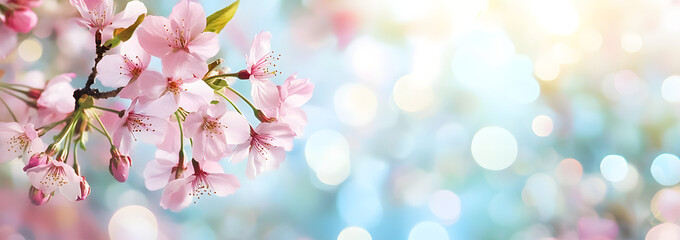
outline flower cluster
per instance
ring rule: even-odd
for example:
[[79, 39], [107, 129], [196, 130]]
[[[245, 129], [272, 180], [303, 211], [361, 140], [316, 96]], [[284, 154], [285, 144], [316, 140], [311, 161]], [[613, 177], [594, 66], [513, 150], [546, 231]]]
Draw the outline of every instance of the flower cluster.
[[43, 0], [0, 0], [0, 37], [0, 59], [4, 59], [11, 50], [16, 46], [17, 40], [17, 33], [29, 33], [37, 23], [38, 19], [36, 13], [31, 9], [41, 5]]
[[[116, 13], [112, 0], [69, 0], [82, 16], [76, 20], [95, 36], [96, 55], [92, 72], [83, 88], [75, 89], [71, 84], [74, 74], [62, 74], [47, 81], [44, 88], [0, 82], [0, 90], [25, 103], [20, 108], [7, 106], [6, 101], [1, 99], [12, 116], [14, 122], [0, 122], [0, 163], [17, 158], [28, 159], [24, 169], [32, 185], [29, 191], [30, 200], [37, 205], [45, 204], [58, 189], [67, 199], [78, 201], [88, 198], [90, 187], [79, 167], [77, 148], [85, 149], [89, 132], [101, 133], [109, 141], [109, 172], [118, 182], [125, 182], [135, 159], [132, 150], [138, 141], [157, 146], [155, 158], [147, 162], [143, 172], [146, 187], [150, 190], [163, 190], [160, 205], [164, 208], [179, 211], [202, 197], [215, 195], [224, 196], [234, 193], [240, 186], [238, 177], [224, 173], [220, 160], [227, 159], [233, 164], [247, 158], [246, 177], [253, 179], [267, 171], [277, 169], [293, 146], [293, 138], [300, 136], [307, 121], [301, 106], [311, 98], [314, 86], [308, 79], [299, 79], [295, 73], [278, 86], [272, 80], [279, 72], [273, 69], [278, 58], [270, 48], [271, 34], [263, 31], [255, 36], [243, 70], [229, 73], [226, 67], [219, 67], [221, 60], [208, 61], [219, 52], [218, 34], [232, 17], [239, 1], [207, 17], [200, 3], [184, 0], [175, 5], [169, 17], [146, 16], [147, 8], [140, 1], [130, 1], [122, 12]], [[103, 100], [112, 97], [130, 100], [127, 109], [117, 110], [106, 107]], [[236, 79], [248, 80], [251, 86], [252, 101], [230, 86], [237, 83]], [[246, 118], [249, 113], [238, 108], [236, 102], [241, 100], [247, 103], [259, 125], [252, 126]], [[148, 68], [152, 57], [160, 58], [162, 67], [159, 72]], [[109, 124], [103, 124], [104, 112], [112, 112], [115, 119]], [[97, 80], [104, 86], [115, 90], [103, 91], [91, 87]], [[55, 140], [47, 146], [43, 136], [51, 132]], [[16, 0], [12, 6], [35, 2]], [[29, 26], [25, 24], [20, 24], [20, 30]], [[4, 12], [7, 19], [12, 16]]]

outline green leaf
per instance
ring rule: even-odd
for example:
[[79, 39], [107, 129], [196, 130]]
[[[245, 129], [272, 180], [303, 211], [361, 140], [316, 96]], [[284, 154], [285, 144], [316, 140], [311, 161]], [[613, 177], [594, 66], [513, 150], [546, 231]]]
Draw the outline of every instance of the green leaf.
[[239, 4], [239, 0], [238, 0], [230, 5], [208, 16], [206, 20], [207, 24], [204, 32], [214, 32], [219, 34], [220, 32], [233, 17], [235, 14]]
[[111, 48], [115, 47], [121, 43], [126, 41], [129, 40], [136, 29], [143, 21], [145, 17], [145, 14], [140, 14], [142, 15], [139, 15], [136, 21], [130, 26], [126, 28], [122, 29], [115, 29], [113, 38], [109, 40], [104, 43], [104, 46]]

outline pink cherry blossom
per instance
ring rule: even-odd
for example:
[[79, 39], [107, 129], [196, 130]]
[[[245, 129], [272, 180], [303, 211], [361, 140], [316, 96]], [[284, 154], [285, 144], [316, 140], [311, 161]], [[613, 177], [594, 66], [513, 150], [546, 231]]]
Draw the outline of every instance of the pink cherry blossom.
[[30, 169], [39, 166], [46, 165], [48, 160], [51, 156], [53, 154], [48, 154], [44, 152], [40, 152], [32, 155], [30, 159], [29, 158], [29, 162], [23, 169], [23, 171], [26, 172]]
[[76, 75], [72, 73], [68, 73], [66, 74], [62, 74], [55, 77], [48, 81], [44, 89], [37, 100], [38, 112], [39, 118], [48, 121], [58, 119], [62, 119], [66, 117], [66, 115], [74, 111], [75, 105], [75, 101], [73, 98], [73, 93], [75, 90], [71, 85], [72, 78]]
[[[121, 50], [119, 54], [113, 54], [104, 56], [97, 67], [98, 77], [102, 85], [115, 88], [122, 87], [134, 82], [137, 78], [148, 66], [151, 59], [149, 54], [141, 48], [136, 38], [136, 35], [132, 35], [134, 36], [128, 41], [121, 44]], [[127, 92], [130, 92], [127, 97], [131, 99], [137, 96], [139, 91], [136, 86], [128, 86]], [[122, 91], [121, 94], [126, 95]]]
[[[191, 112], [198, 110], [199, 107], [210, 103], [214, 95], [213, 89], [209, 87], [206, 83], [192, 75], [187, 75], [181, 72], [175, 72], [165, 76], [155, 71], [146, 71], [142, 73], [137, 81], [141, 90], [141, 95], [150, 101], [150, 113], [160, 117], [165, 117], [170, 115], [179, 107]], [[169, 72], [163, 71], [167, 74]]]
[[199, 200], [201, 196], [205, 197], [214, 195], [221, 196], [225, 196], [233, 193], [241, 186], [236, 176], [229, 174], [225, 174], [219, 165], [215, 163], [211, 164], [208, 160], [201, 165], [196, 161], [192, 159], [193, 170], [192, 174], [182, 178], [176, 179], [168, 183], [162, 195], [160, 205], [165, 209], [169, 209], [173, 211], [178, 211], [190, 205], [193, 199]]
[[[168, 182], [175, 180], [175, 176], [179, 165], [179, 156], [178, 152], [168, 152], [161, 150], [157, 150], [155, 154], [155, 159], [147, 163], [143, 172], [144, 180], [145, 178], [145, 186], [152, 191], [158, 190], [166, 186]], [[185, 170], [180, 177], [182, 178], [188, 174]], [[186, 163], [189, 161], [184, 161], [183, 169], [186, 170]]]
[[9, 0], [8, 3], [17, 5], [27, 7], [33, 8], [38, 7], [42, 4], [43, 0]]
[[113, 146], [110, 151], [111, 154], [111, 158], [109, 162], [109, 172], [117, 181], [121, 182], [125, 182], [129, 175], [129, 169], [132, 163], [130, 157], [122, 154]]
[[278, 74], [275, 70], [270, 69], [273, 65], [272, 61], [276, 58], [271, 53], [271, 33], [267, 31], [263, 31], [255, 36], [251, 47], [249, 55], [246, 56], [246, 67], [247, 75], [252, 85], [251, 94], [254, 102], [276, 102], [279, 95], [275, 84], [268, 79]]
[[17, 43], [17, 32], [6, 25], [1, 23], [0, 24], [0, 37], [0, 51], [0, 60], [5, 59], [10, 52], [14, 49]]
[[6, 13], [6, 22], [7, 26], [18, 32], [23, 33], [28, 33], [37, 23], [37, 15], [30, 8], [26, 7], [18, 7]]
[[29, 198], [31, 201], [31, 203], [37, 206], [43, 205], [49, 201], [52, 195], [53, 194], [43, 192], [43, 191], [32, 186], [31, 186], [29, 190]]
[[29, 155], [42, 151], [44, 148], [44, 143], [39, 137], [37, 132], [32, 123], [29, 123], [24, 125], [14, 122], [0, 122], [0, 163], [8, 161], [22, 156]]
[[203, 73], [207, 72], [207, 66], [204, 64], [207, 59], [216, 55], [219, 50], [219, 44], [216, 33], [212, 32], [204, 32], [206, 25], [206, 19], [204, 10], [199, 3], [187, 0], [183, 0], [174, 6], [169, 18], [158, 16], [147, 16], [138, 31], [139, 37], [139, 42], [144, 49], [152, 55], [161, 58], [164, 64], [168, 64], [181, 71], [200, 68]]
[[79, 187], [80, 191], [77, 197], [76, 196], [76, 201], [81, 201], [85, 199], [89, 196], [91, 190], [90, 186], [86, 180], [85, 177], [81, 176], [80, 175]]
[[133, 143], [138, 140], [151, 144], [158, 144], [163, 141], [169, 123], [166, 117], [161, 118], [147, 113], [146, 106], [142, 104], [135, 98], [123, 116], [116, 125], [117, 127], [113, 134], [113, 140], [122, 154], [125, 155], [129, 155]]
[[101, 31], [103, 40], [107, 40], [112, 37], [114, 29], [127, 27], [131, 25], [135, 22], [139, 15], [146, 14], [147, 10], [144, 4], [139, 1], [131, 1], [127, 3], [125, 10], [115, 15], [115, 6], [113, 0], [70, 0], [71, 5], [75, 7], [80, 13], [82, 18], [77, 20], [82, 25], [89, 28], [92, 32]]
[[48, 156], [47, 163], [27, 169], [27, 173], [32, 185], [36, 188], [47, 194], [59, 189], [66, 198], [72, 200], [76, 200], [80, 193], [80, 183], [81, 177], [77, 175], [71, 166], [60, 161], [57, 161]]
[[185, 127], [186, 137], [193, 138], [194, 142], [192, 151], [194, 159], [218, 161], [223, 157], [227, 156], [232, 153], [229, 151], [228, 144], [239, 144], [245, 141], [249, 138], [249, 125], [245, 117], [240, 114], [233, 111], [228, 111], [225, 103], [221, 102], [218, 104], [211, 104], [203, 106], [199, 111], [189, 114], [186, 118], [184, 125]]
[[[279, 122], [288, 124], [296, 136], [302, 135], [304, 127], [307, 122], [307, 118], [305, 112], [299, 108], [307, 102], [312, 97], [314, 84], [309, 81], [309, 79], [298, 79], [296, 74], [292, 74], [282, 85], [278, 87], [279, 98], [274, 102], [256, 102], [255, 105], [264, 112], [267, 118], [273, 118], [275, 122]], [[266, 99], [270, 101], [274, 99]]]
[[251, 129], [250, 138], [244, 143], [237, 146], [232, 157], [232, 162], [237, 162], [248, 156], [248, 162], [246, 170], [246, 177], [252, 179], [267, 171], [277, 169], [280, 163], [285, 160], [285, 151], [292, 148], [293, 133], [287, 124], [279, 123], [260, 123], [255, 129]]

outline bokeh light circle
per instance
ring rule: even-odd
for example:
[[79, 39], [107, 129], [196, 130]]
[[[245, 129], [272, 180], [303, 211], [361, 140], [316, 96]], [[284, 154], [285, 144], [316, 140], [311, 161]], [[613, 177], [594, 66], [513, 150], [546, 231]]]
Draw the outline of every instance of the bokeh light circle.
[[459, 197], [454, 193], [450, 191], [446, 190], [439, 190], [433, 194], [430, 198], [429, 203], [429, 208], [433, 214], [443, 221], [447, 225], [455, 223], [458, 219], [460, 215], [461, 207], [461, 203]]
[[627, 192], [637, 187], [639, 179], [639, 173], [637, 169], [632, 165], [628, 163], [628, 172], [626, 176], [622, 181], [613, 183], [613, 187], [619, 191], [626, 192]]
[[343, 182], [349, 174], [350, 170], [350, 149], [349, 144], [343, 135], [333, 130], [319, 130], [311, 135], [307, 141], [305, 148], [305, 154], [307, 162], [311, 169], [314, 170], [319, 180], [324, 183], [330, 185], [337, 185]]
[[424, 221], [426, 222], [421, 222], [415, 225], [410, 231], [408, 240], [448, 240], [449, 238], [448, 233], [444, 227], [437, 223], [428, 221]]
[[640, 35], [636, 33], [624, 33], [621, 37], [621, 46], [623, 50], [629, 53], [634, 53], [640, 51], [641, 47], [642, 47], [643, 41]]
[[18, 54], [20, 58], [27, 62], [34, 62], [41, 58], [43, 52], [42, 47], [42, 45], [37, 39], [33, 38], [28, 38], [20, 43], [17, 49]]
[[628, 173], [628, 165], [624, 157], [617, 155], [608, 155], [603, 158], [600, 165], [600, 169], [602, 174], [604, 178], [611, 182], [619, 182], [623, 180]]
[[581, 164], [578, 160], [571, 158], [561, 160], [556, 169], [555, 176], [558, 182], [564, 185], [571, 186], [576, 185], [581, 179], [583, 175], [583, 168]]
[[503, 128], [495, 126], [481, 128], [474, 136], [471, 145], [471, 149], [474, 160], [482, 167], [489, 170], [502, 170], [510, 166], [516, 159], [518, 152], [518, 146], [515, 137], [507, 130]]
[[676, 156], [672, 154], [664, 153], [656, 157], [652, 163], [651, 168], [651, 172], [653, 177], [659, 184], [667, 186], [674, 185], [680, 182], [680, 159]]
[[334, 103], [335, 111], [339, 120], [346, 124], [354, 126], [362, 126], [368, 124], [375, 116], [378, 104], [376, 94], [370, 89], [362, 84], [348, 83], [343, 85], [335, 92]]
[[669, 77], [664, 80], [661, 87], [662, 92], [662, 96], [666, 101], [674, 103], [679, 102], [680, 102], [680, 76], [674, 75]]
[[397, 106], [404, 111], [409, 112], [418, 112], [423, 110], [432, 105], [434, 101], [434, 92], [428, 81], [419, 81], [415, 76], [407, 75], [397, 80], [393, 88], [393, 99]]
[[680, 239], [680, 228], [677, 224], [671, 223], [662, 223], [652, 228], [648, 231], [646, 235], [645, 240], [671, 240]]
[[540, 115], [536, 117], [535, 117], [532, 122], [532, 129], [534, 133], [535, 134], [540, 137], [546, 137], [550, 135], [552, 133], [553, 129], [553, 119], [548, 116], [544, 115]]
[[382, 204], [378, 193], [375, 187], [360, 183], [361, 182], [352, 181], [351, 182], [345, 183], [337, 193], [336, 205], [339, 215], [347, 224], [356, 226], [369, 227], [379, 222], [382, 217]]
[[366, 230], [362, 228], [358, 227], [348, 227], [344, 229], [339, 233], [337, 240], [372, 240], [370, 233]]
[[156, 239], [158, 234], [158, 224], [155, 216], [151, 211], [144, 207], [139, 205], [131, 205], [120, 208], [116, 211], [110, 219], [108, 229], [110, 238], [114, 240], [123, 239]]

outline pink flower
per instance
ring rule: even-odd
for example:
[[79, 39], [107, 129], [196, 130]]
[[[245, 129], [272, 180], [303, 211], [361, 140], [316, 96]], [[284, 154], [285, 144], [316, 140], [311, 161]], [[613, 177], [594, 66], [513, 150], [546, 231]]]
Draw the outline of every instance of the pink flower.
[[198, 110], [200, 106], [209, 104], [214, 95], [213, 89], [209, 87], [206, 83], [192, 75], [186, 75], [186, 72], [180, 72], [167, 69], [164, 63], [164, 73], [169, 75], [164, 76], [157, 72], [153, 71], [144, 71], [137, 81], [141, 90], [141, 95], [149, 100], [150, 108], [148, 113], [161, 117], [166, 117], [173, 113], [180, 107], [187, 111], [192, 112]]
[[225, 196], [234, 193], [240, 186], [238, 179], [233, 175], [224, 173], [219, 164], [207, 161], [202, 164], [203, 169], [196, 160], [192, 160], [193, 170], [193, 174], [172, 181], [168, 183], [162, 195], [160, 205], [165, 209], [170, 209], [173, 211], [178, 211], [190, 205], [193, 198], [200, 199], [201, 196], [205, 197], [214, 195], [221, 196]]
[[285, 151], [292, 148], [293, 133], [287, 124], [279, 123], [261, 123], [254, 130], [251, 128], [250, 138], [244, 143], [237, 146], [232, 157], [232, 162], [237, 162], [248, 156], [248, 162], [246, 170], [246, 177], [252, 179], [267, 171], [277, 169], [280, 163], [285, 160]]
[[295, 73], [280, 86], [276, 86], [278, 87], [279, 98], [274, 102], [256, 102], [255, 105], [264, 112], [267, 118], [273, 118], [274, 121], [288, 124], [296, 136], [301, 136], [307, 121], [306, 113], [299, 108], [307, 102], [312, 97], [314, 84], [309, 81], [309, 79], [298, 79]]
[[[155, 159], [148, 162], [144, 169], [143, 174], [145, 181], [145, 186], [152, 191], [158, 190], [166, 186], [168, 182], [175, 180], [176, 173], [179, 165], [179, 154], [176, 152], [168, 152], [161, 150], [157, 150], [155, 154]], [[184, 166], [182, 166], [183, 170], [187, 170], [186, 165], [188, 161], [184, 161]], [[181, 179], [186, 175], [186, 171], [182, 171]]]
[[50, 120], [63, 119], [68, 114], [75, 110], [75, 101], [73, 97], [73, 93], [75, 90], [70, 83], [75, 76], [72, 72], [66, 74], [62, 74], [55, 77], [48, 81], [45, 87], [37, 101], [39, 119]]
[[0, 51], [0, 60], [5, 59], [10, 52], [14, 49], [17, 43], [17, 33], [6, 25], [0, 23], [0, 37]]
[[29, 162], [23, 169], [23, 171], [26, 172], [30, 169], [39, 166], [46, 165], [47, 163], [48, 158], [51, 158], [52, 154], [48, 154], [44, 152], [40, 152], [32, 155], [30, 159], [29, 158]]
[[[98, 65], [97, 69], [98, 73], [98, 77], [103, 86], [116, 88], [126, 86], [130, 83], [135, 81], [140, 74], [148, 67], [151, 58], [139, 45], [135, 34], [133, 37], [128, 41], [121, 44], [121, 49], [120, 54], [113, 54], [104, 56]], [[129, 86], [128, 88], [134, 89], [128, 98], [132, 99], [137, 95], [139, 90], [134, 86]]]
[[28, 154], [28, 155], [42, 151], [44, 147], [44, 144], [38, 135], [38, 133], [31, 123], [24, 125], [14, 122], [0, 122], [0, 163], [8, 161]]
[[138, 140], [151, 144], [158, 144], [163, 141], [169, 123], [166, 117], [162, 118], [146, 113], [145, 106], [140, 104], [136, 98], [116, 125], [117, 127], [113, 134], [113, 141], [118, 147], [121, 153], [125, 155], [129, 155], [133, 143]]
[[139, 1], [132, 1], [128, 2], [124, 11], [114, 15], [115, 11], [113, 0], [70, 0], [71, 5], [77, 8], [83, 18], [77, 20], [82, 25], [89, 28], [93, 32], [98, 31], [102, 31], [102, 38], [104, 41], [112, 38], [113, 32], [114, 29], [127, 27], [131, 25], [135, 22], [139, 15], [146, 14], [147, 10], [144, 4]]
[[122, 155], [115, 147], [112, 147], [110, 151], [112, 157], [109, 162], [109, 170], [111, 174], [116, 180], [120, 182], [124, 182], [127, 180], [129, 173], [129, 169], [131, 165], [131, 160], [129, 156]]
[[51, 198], [52, 194], [50, 193], [47, 194], [39, 189], [38, 189], [33, 186], [31, 186], [29, 190], [29, 200], [30, 198], [32, 204], [39, 206], [48, 202]]
[[192, 1], [184, 0], [174, 6], [172, 12], [168, 18], [157, 16], [150, 16], [146, 17], [139, 30], [139, 42], [144, 49], [154, 56], [161, 58], [164, 64], [168, 64], [180, 71], [187, 69], [201, 69], [201, 74], [207, 73], [207, 65], [205, 65], [205, 60], [216, 55], [219, 50], [219, 44], [216, 33], [212, 32], [204, 32], [206, 25], [206, 19], [204, 11], [200, 4]]
[[8, 3], [33, 8], [38, 7], [42, 4], [43, 0], [9, 0]]
[[6, 13], [6, 22], [7, 26], [18, 32], [24, 33], [28, 33], [37, 23], [37, 16], [30, 8], [24, 7], [18, 7]]
[[276, 58], [272, 56], [272, 54], [270, 41], [272, 36], [270, 32], [264, 31], [255, 36], [251, 47], [249, 55], [246, 56], [246, 68], [247, 74], [240, 73], [239, 78], [248, 78], [252, 84], [251, 95], [255, 102], [275, 102], [278, 97], [278, 92], [274, 83], [268, 80], [270, 78], [277, 75], [276, 71], [269, 68], [273, 66], [273, 60]]
[[211, 104], [203, 106], [199, 111], [189, 114], [186, 118], [184, 125], [185, 127], [186, 137], [193, 138], [194, 141], [192, 154], [195, 159], [218, 161], [223, 157], [229, 156], [230, 152], [227, 144], [239, 144], [245, 141], [249, 138], [249, 124], [243, 115], [232, 111], [228, 111], [223, 101], [218, 104]]
[[34, 187], [40, 190], [44, 193], [51, 193], [58, 189], [59, 189], [66, 198], [72, 200], [76, 200], [80, 193], [80, 183], [81, 177], [77, 175], [72, 167], [60, 161], [57, 161], [53, 159], [48, 155], [46, 163], [27, 169], [27, 172], [29, 179]]
[[76, 201], [81, 201], [88, 197], [90, 193], [91, 189], [90, 186], [86, 180], [85, 178], [86, 177], [80, 176], [81, 180], [79, 182], [80, 191], [78, 197], [77, 195]]

